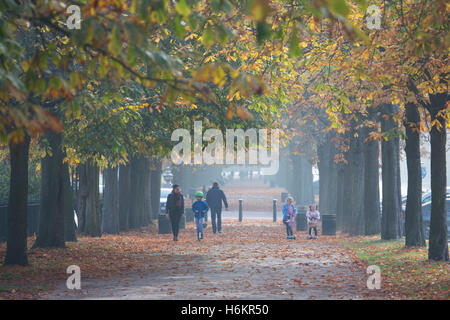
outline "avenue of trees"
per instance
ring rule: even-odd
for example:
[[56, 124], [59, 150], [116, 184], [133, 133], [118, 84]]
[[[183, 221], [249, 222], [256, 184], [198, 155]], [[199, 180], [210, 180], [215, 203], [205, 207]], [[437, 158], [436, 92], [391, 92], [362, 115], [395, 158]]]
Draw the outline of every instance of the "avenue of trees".
[[[301, 204], [312, 202], [312, 165], [317, 164], [320, 175], [320, 208], [322, 212], [336, 213], [340, 229], [352, 235], [381, 234], [382, 240], [402, 237], [399, 149], [404, 144], [408, 168], [408, 197], [406, 207], [406, 246], [425, 246], [421, 208], [420, 136], [429, 132], [431, 139], [431, 160], [432, 202], [428, 259], [448, 260], [446, 197], [446, 136], [448, 125], [448, 8], [444, 1], [373, 1], [379, 8], [380, 29], [369, 29], [366, 24], [368, 18], [366, 1], [326, 0], [255, 0], [239, 1], [227, 0], [197, 1], [185, 0], [23, 1], [9, 0], [0, 2], [0, 116], [1, 160], [9, 159], [8, 232], [5, 265], [27, 265], [27, 204], [30, 182], [38, 171], [40, 179], [40, 224], [34, 247], [64, 247], [66, 241], [77, 241], [72, 211], [76, 208], [79, 219], [78, 232], [94, 237], [106, 232], [114, 234], [150, 224], [158, 213], [162, 163], [172, 148], [171, 133], [176, 128], [192, 128], [193, 121], [202, 120], [205, 127], [228, 128], [281, 127], [293, 173], [288, 187]], [[82, 8], [80, 29], [69, 29], [66, 23], [71, 17], [66, 10], [70, 4]], [[104, 176], [103, 209], [99, 208], [99, 171]], [[188, 186], [190, 172], [175, 173]], [[383, 195], [378, 192], [380, 165], [382, 170]]]
[[[405, 246], [426, 246], [422, 218], [422, 195], [420, 137], [429, 133], [431, 145], [431, 185], [432, 199], [429, 244], [429, 259], [448, 260], [446, 192], [446, 137], [448, 129], [449, 104], [448, 85], [448, 25], [445, 17], [446, 7], [444, 1], [410, 1], [390, 2], [374, 1], [380, 10], [380, 28], [368, 29], [364, 22], [370, 18], [367, 12], [354, 10], [348, 15], [348, 20], [363, 27], [365, 41], [355, 41], [340, 24], [331, 24], [323, 20], [313, 20], [311, 28], [322, 31], [302, 42], [303, 54], [298, 60], [296, 70], [302, 86], [301, 97], [288, 107], [288, 127], [292, 128], [296, 149], [313, 163], [317, 163], [320, 179], [320, 212], [336, 214], [338, 226], [341, 230], [352, 235], [368, 235], [381, 233], [381, 239], [396, 239], [405, 234]], [[408, 174], [408, 187], [404, 225], [402, 219], [399, 158], [402, 145], [405, 152]], [[311, 183], [311, 178], [294, 172], [293, 181], [304, 180], [307, 185]], [[382, 194], [379, 194], [379, 167], [382, 171]], [[301, 204], [309, 204], [301, 198]]]

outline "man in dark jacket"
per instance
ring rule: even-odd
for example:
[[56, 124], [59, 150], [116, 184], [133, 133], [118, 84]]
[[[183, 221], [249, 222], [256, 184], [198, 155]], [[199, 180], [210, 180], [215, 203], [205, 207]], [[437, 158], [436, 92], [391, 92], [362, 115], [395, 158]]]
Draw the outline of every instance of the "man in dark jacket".
[[222, 200], [226, 209], [228, 209], [228, 205], [226, 197], [223, 191], [219, 187], [217, 182], [214, 182], [212, 187], [207, 193], [206, 197], [206, 201], [211, 210], [211, 217], [213, 233], [216, 234], [216, 215], [217, 217], [217, 229], [219, 233], [222, 233], [221, 222]]
[[179, 185], [175, 184], [174, 183], [172, 192], [168, 195], [166, 205], [166, 214], [167, 218], [170, 218], [174, 238], [173, 239], [174, 241], [178, 241], [178, 236], [180, 219], [184, 214], [184, 199], [180, 189]]

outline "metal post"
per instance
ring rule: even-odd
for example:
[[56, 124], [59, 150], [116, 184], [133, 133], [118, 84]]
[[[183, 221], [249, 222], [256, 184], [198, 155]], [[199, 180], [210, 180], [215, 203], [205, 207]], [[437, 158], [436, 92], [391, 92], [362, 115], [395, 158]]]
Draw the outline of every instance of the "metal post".
[[243, 200], [241, 199], [239, 199], [239, 222], [242, 222], [243, 216]]
[[273, 199], [273, 222], [276, 222], [277, 216], [277, 200], [275, 199]]

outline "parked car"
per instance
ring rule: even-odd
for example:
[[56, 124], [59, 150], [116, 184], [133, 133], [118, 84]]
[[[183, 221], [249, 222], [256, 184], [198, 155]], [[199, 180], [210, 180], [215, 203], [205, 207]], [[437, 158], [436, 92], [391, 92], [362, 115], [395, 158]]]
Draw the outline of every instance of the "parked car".
[[[431, 191], [423, 194], [422, 199], [422, 204], [424, 204], [430, 202], [431, 202], [432, 196]], [[446, 199], [449, 199], [450, 197], [450, 187], [447, 187], [446, 192]]]
[[[423, 222], [425, 235], [426, 239], [429, 239], [430, 226], [431, 210], [431, 201], [429, 201], [422, 205]], [[450, 199], [447, 195], [446, 205], [447, 213], [447, 223], [448, 237], [450, 240]]]
[[[428, 232], [429, 232], [429, 225], [431, 210], [431, 192], [432, 191], [423, 193], [422, 198], [422, 210], [423, 220], [425, 231], [425, 233], [427, 233], [426, 228], [428, 228]], [[405, 216], [406, 204], [407, 196], [403, 196], [405, 197], [402, 197], [402, 214], [403, 226], [405, 226], [405, 222], [406, 214]], [[450, 192], [450, 187], [447, 187], [446, 193], [447, 205], [447, 214], [449, 214], [449, 210]], [[428, 225], [426, 222], [425, 213], [426, 209], [427, 210], [428, 217]], [[428, 234], [426, 236], [428, 240]], [[447, 223], [449, 227], [449, 223], [447, 222]]]
[[161, 213], [165, 213], [166, 207], [167, 196], [171, 193], [172, 189], [170, 188], [161, 188], [160, 203], [160, 211]]

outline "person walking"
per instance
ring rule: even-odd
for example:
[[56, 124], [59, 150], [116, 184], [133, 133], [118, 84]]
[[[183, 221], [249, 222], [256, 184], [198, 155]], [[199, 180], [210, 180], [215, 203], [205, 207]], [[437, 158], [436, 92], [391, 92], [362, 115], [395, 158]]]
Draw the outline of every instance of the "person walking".
[[184, 199], [179, 186], [180, 185], [174, 184], [172, 188], [173, 188], [172, 192], [168, 195], [166, 205], [166, 217], [170, 219], [172, 228], [173, 236], [173, 241], [178, 241], [178, 236], [180, 219], [184, 214]]
[[284, 204], [282, 208], [283, 218], [283, 223], [284, 223], [286, 227], [287, 239], [296, 239], [294, 235], [293, 234], [293, 230], [292, 228], [295, 223], [295, 217], [297, 213], [295, 206], [293, 204], [293, 198], [291, 197], [287, 197], [286, 199], [286, 203]]
[[[218, 183], [214, 182], [211, 189], [207, 193], [206, 197], [206, 201], [208, 205], [211, 210], [211, 217], [212, 229], [214, 234], [217, 232], [222, 233], [222, 223], [221, 219], [222, 207], [222, 202], [224, 203], [226, 211], [228, 209], [228, 205], [226, 197], [223, 191], [219, 187]], [[217, 221], [215, 220], [217, 216]]]

